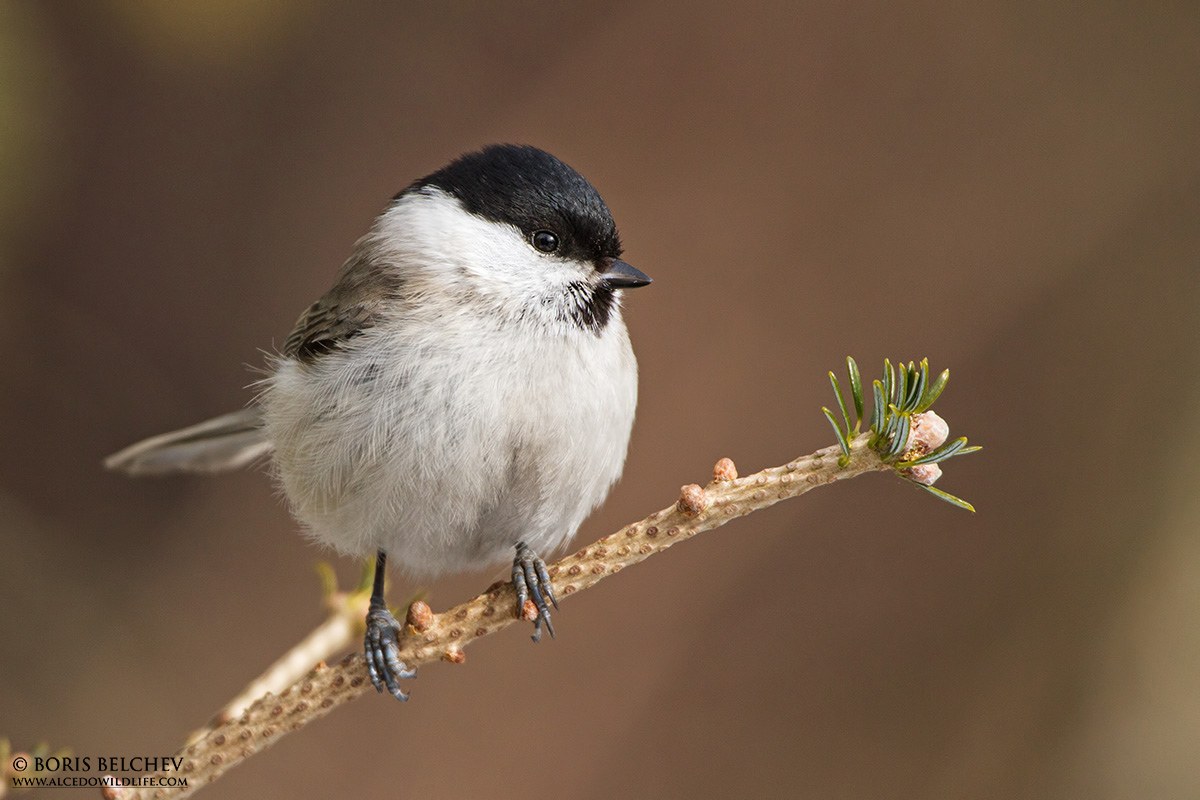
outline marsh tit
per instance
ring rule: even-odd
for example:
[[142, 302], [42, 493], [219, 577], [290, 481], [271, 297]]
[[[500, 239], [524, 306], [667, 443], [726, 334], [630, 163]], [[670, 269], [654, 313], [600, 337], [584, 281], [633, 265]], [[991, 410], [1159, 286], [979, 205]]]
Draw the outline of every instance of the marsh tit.
[[355, 247], [332, 288], [301, 315], [249, 408], [135, 444], [107, 459], [106, 466], [136, 474], [221, 471], [269, 456], [292, 511], [312, 539], [350, 556], [378, 556], [364, 647], [374, 687], [405, 701], [399, 680], [414, 675], [399, 659], [399, 624], [383, 602], [386, 561], [425, 575], [482, 568], [512, 556], [519, 614], [530, 597], [538, 608], [535, 642], [544, 624], [553, 636], [549, 604], [557, 606], [540, 553], [564, 545], [621, 474], [636, 407], [637, 368], [620, 308], [623, 290], [648, 285], [651, 279], [620, 259], [622, 248], [609, 209], [590, 183], [564, 163], [534, 146], [494, 145], [459, 158], [398, 193]]

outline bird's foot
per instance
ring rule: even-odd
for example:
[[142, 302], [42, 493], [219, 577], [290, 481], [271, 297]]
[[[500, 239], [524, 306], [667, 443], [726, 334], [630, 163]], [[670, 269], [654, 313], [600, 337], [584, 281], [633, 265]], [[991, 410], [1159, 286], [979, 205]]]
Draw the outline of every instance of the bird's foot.
[[382, 693], [385, 687], [391, 695], [402, 702], [407, 701], [408, 695], [401, 690], [399, 680], [416, 677], [416, 668], [409, 670], [399, 657], [399, 643], [400, 625], [386, 605], [373, 599], [366, 617], [366, 633], [364, 643], [366, 661], [371, 680], [378, 692]]
[[532, 597], [538, 615], [534, 621], [535, 629], [532, 639], [535, 643], [540, 641], [543, 623], [553, 639], [555, 633], [547, 600], [558, 610], [558, 605], [544, 561], [522, 541], [516, 545], [516, 555], [513, 562], [512, 579], [517, 595], [517, 616], [522, 617], [525, 603]]

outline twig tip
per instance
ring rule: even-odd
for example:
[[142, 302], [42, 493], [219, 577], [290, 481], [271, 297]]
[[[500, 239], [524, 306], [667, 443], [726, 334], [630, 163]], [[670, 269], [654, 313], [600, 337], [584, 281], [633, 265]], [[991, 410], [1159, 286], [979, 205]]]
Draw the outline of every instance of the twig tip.
[[533, 600], [527, 599], [522, 606], [520, 618], [525, 621], [530, 622], [534, 622], [538, 620], [539, 616], [539, 612]]
[[933, 411], [925, 411], [912, 416], [910, 422], [911, 430], [908, 444], [909, 448], [920, 448], [922, 453], [935, 450], [947, 441], [949, 433], [948, 423]]
[[901, 473], [914, 482], [926, 486], [931, 486], [942, 476], [942, 469], [935, 463], [915, 465]]
[[681, 487], [681, 496], [677, 503], [677, 509], [686, 516], [691, 517], [697, 516], [707, 508], [708, 498], [703, 488], [695, 484], [690, 484]]
[[733, 461], [726, 457], [721, 459], [714, 465], [713, 476], [714, 481], [719, 482], [726, 482], [735, 480], [738, 476], [737, 470]]
[[418, 600], [412, 603], [409, 607], [406, 620], [409, 627], [416, 632], [425, 632], [431, 627], [434, 621], [434, 614], [428, 605], [424, 601]]

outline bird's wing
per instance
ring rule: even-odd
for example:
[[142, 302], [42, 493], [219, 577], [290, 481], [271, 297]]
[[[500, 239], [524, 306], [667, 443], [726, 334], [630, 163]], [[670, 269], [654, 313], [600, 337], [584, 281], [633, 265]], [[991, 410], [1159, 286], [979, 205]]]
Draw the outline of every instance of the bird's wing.
[[385, 263], [368, 240], [359, 243], [334, 286], [299, 317], [283, 348], [283, 354], [310, 363], [326, 353], [339, 348], [346, 342], [376, 324], [381, 310], [401, 297], [402, 282], [398, 270]]

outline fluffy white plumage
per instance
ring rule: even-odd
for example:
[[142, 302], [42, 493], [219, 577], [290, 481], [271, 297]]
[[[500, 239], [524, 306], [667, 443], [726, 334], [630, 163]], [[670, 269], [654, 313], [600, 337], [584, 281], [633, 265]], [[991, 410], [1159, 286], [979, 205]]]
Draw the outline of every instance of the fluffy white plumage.
[[482, 567], [511, 557], [514, 543], [521, 539], [539, 552], [550, 552], [570, 538], [620, 475], [635, 411], [638, 373], [626, 329], [616, 306], [605, 326], [594, 331], [566, 321], [577, 298], [570, 285], [595, 285], [602, 279], [594, 265], [537, 252], [520, 230], [468, 213], [457, 199], [433, 186], [395, 200], [357, 247], [401, 282], [404, 298], [389, 305], [375, 325], [309, 364], [292, 357], [279, 358], [260, 398], [266, 438], [275, 445], [274, 467], [293, 511], [314, 539], [350, 555], [368, 555], [384, 549], [393, 563], [423, 574]]
[[386, 564], [425, 574], [484, 567], [512, 556], [516, 615], [525, 615], [527, 599], [536, 607], [535, 642], [544, 627], [554, 636], [550, 604], [558, 605], [540, 552], [550, 553], [567, 541], [621, 473], [636, 406], [637, 368], [620, 310], [621, 290], [650, 284], [650, 278], [619, 259], [622, 248], [610, 212], [594, 188], [579, 174], [543, 150], [527, 146], [493, 145], [461, 157], [402, 191], [357, 244], [332, 288], [300, 316], [254, 403], [245, 409], [131, 445], [105, 460], [108, 467], [136, 474], [229, 470], [267, 454], [292, 509], [312, 538], [346, 554], [377, 557], [364, 639], [366, 666], [374, 687], [406, 701], [399, 681], [416, 676], [399, 658], [401, 628], [384, 599]]

